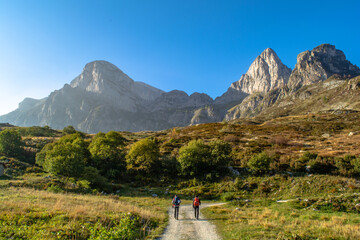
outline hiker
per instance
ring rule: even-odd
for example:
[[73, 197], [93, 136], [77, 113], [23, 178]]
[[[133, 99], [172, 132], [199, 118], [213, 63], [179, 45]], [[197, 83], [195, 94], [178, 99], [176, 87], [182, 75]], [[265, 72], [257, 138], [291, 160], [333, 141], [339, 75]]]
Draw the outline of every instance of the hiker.
[[174, 218], [177, 219], [178, 219], [179, 211], [179, 207], [181, 202], [180, 198], [176, 195], [175, 195], [172, 201], [173, 208], [175, 208], [174, 211]]
[[199, 207], [201, 204], [201, 202], [198, 196], [197, 194], [193, 200], [193, 206], [195, 214], [195, 218], [198, 219], [199, 219]]

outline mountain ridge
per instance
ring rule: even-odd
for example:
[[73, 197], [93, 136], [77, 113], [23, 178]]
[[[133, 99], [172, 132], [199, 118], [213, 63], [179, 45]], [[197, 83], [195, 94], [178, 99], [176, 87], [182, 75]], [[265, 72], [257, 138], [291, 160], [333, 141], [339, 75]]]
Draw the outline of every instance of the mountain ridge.
[[60, 129], [72, 124], [76, 129], [90, 133], [101, 131], [119, 130], [126, 131], [159, 130], [180, 126], [184, 126], [224, 120], [228, 121], [240, 118], [255, 117], [262, 114], [278, 104], [284, 108], [287, 104], [284, 99], [295, 97], [299, 90], [308, 86], [322, 82], [335, 75], [341, 78], [350, 78], [360, 74], [360, 69], [346, 60], [345, 54], [330, 44], [323, 44], [310, 51], [303, 52], [298, 55], [296, 66], [293, 70], [285, 66], [272, 48], [267, 48], [253, 61], [248, 70], [239, 80], [232, 83], [227, 91], [219, 97], [213, 99], [205, 93], [194, 93], [190, 95], [180, 90], [165, 92], [142, 82], [135, 81], [114, 65], [104, 60], [93, 61], [85, 65], [82, 72], [68, 84], [65, 84], [63, 88], [54, 91], [47, 97], [39, 100], [26, 98], [19, 104], [19, 108], [12, 112], [0, 117], [0, 122], [7, 122], [20, 126], [47, 125], [53, 128]]

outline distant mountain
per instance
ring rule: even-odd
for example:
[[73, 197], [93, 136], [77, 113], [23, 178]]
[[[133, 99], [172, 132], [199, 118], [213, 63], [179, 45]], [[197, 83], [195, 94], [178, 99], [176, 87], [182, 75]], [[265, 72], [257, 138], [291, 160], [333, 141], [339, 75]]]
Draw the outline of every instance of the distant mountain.
[[216, 103], [220, 103], [233, 102], [237, 100], [242, 99], [241, 100], [250, 94], [259, 93], [266, 93], [272, 90], [286, 85], [289, 79], [291, 73], [291, 69], [284, 65], [281, 61], [277, 55], [271, 48], [267, 48], [258, 56], [250, 66], [247, 72], [237, 81], [231, 84], [231, 85], [227, 92], [220, 97], [216, 99]]
[[[159, 130], [182, 126], [259, 116], [267, 119], [288, 114], [302, 114], [307, 112], [326, 111], [345, 109], [360, 111], [360, 94], [357, 90], [358, 86], [357, 79], [345, 80], [360, 75], [360, 69], [347, 60], [343, 52], [328, 44], [323, 44], [310, 51], [306, 51], [298, 55], [297, 62], [293, 71], [282, 63], [274, 51], [269, 48], [265, 50], [256, 58], [247, 71], [238, 81], [234, 82], [224, 94], [214, 100], [204, 93], [194, 93], [190, 95], [182, 91], [176, 90], [165, 92], [141, 82], [137, 82], [133, 80], [114, 65], [105, 61], [96, 61], [86, 64], [81, 74], [62, 88], [51, 93], [48, 97], [38, 100], [27, 98], [20, 103], [18, 109], [0, 117], [0, 122], [22, 126], [47, 125], [56, 129], [61, 129], [70, 124], [79, 130], [90, 133], [95, 133], [99, 131], [121, 130], [126, 131]], [[339, 92], [337, 96], [333, 91]]]
[[195, 93], [189, 96], [184, 92], [176, 90], [168, 93], [141, 82], [136, 82], [111, 63], [104, 61], [94, 61], [86, 65], [80, 75], [69, 84], [65, 84], [64, 87], [51, 93], [48, 97], [40, 100], [26, 98], [20, 105], [18, 109], [6, 115], [0, 117], [0, 122], [8, 122], [20, 126], [47, 125], [57, 129], [61, 129], [68, 125], [72, 125], [79, 130], [91, 133], [100, 131], [121, 130], [133, 131], [148, 130], [158, 130], [180, 125], [189, 125], [196, 111], [203, 106], [212, 104], [213, 99], [205, 94]]
[[339, 75], [343, 77], [348, 78], [354, 77], [360, 75], [360, 70], [357, 66], [352, 64], [346, 59], [345, 55], [342, 51], [335, 48], [335, 46], [328, 44], [322, 44], [311, 51], [307, 51], [300, 53], [297, 57], [297, 63], [294, 69], [291, 74], [289, 81], [288, 86], [292, 91], [296, 91], [301, 87], [325, 80], [335, 74]]
[[[285, 99], [294, 99], [300, 96], [300, 101], [295, 102], [298, 104], [292, 106], [298, 108], [304, 108], [301, 113], [307, 113], [308, 107], [303, 107], [303, 103], [301, 101], [305, 99], [306, 94], [311, 94], [306, 89], [316, 83], [322, 82], [333, 76], [339, 79], [348, 79], [360, 75], [360, 70], [357, 66], [350, 63], [346, 58], [343, 52], [335, 48], [335, 46], [328, 44], [323, 44], [310, 51], [306, 51], [298, 55], [296, 64], [294, 69], [291, 73], [288, 84], [282, 87], [274, 89], [268, 92], [253, 94], [244, 99], [241, 103], [229, 110], [225, 117], [226, 120], [233, 120], [239, 118], [247, 118], [256, 116], [260, 114], [264, 116], [263, 112], [267, 112], [269, 116], [279, 116], [279, 114], [272, 114], [266, 109], [277, 106], [288, 110], [286, 111], [274, 111], [278, 113], [282, 112], [281, 116], [288, 112], [290, 113], [291, 108]], [[325, 105], [323, 101], [315, 102], [311, 109], [318, 109], [318, 105]], [[320, 84], [319, 86], [324, 86]]]

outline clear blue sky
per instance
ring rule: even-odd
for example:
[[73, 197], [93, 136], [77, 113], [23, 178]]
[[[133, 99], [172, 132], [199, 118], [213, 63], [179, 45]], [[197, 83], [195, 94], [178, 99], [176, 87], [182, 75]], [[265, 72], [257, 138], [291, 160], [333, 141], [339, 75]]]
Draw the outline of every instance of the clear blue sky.
[[214, 98], [225, 92], [232, 82], [237, 81], [247, 70], [253, 60], [266, 48], [272, 47], [283, 62], [292, 69], [295, 65], [297, 53], [312, 49], [321, 43], [330, 43], [345, 52], [348, 60], [360, 66], [360, 0], [326, 1], [284, 1], [254, 0], [250, 1], [210, 0], [97, 0], [0, 0], [0, 115], [15, 109], [20, 101], [25, 97], [40, 98], [46, 97], [52, 91], [60, 88], [81, 73], [85, 64], [94, 60], [106, 60], [116, 65], [136, 81], [142, 81], [166, 91], [176, 89], [183, 90], [189, 94], [196, 92], [205, 92]]

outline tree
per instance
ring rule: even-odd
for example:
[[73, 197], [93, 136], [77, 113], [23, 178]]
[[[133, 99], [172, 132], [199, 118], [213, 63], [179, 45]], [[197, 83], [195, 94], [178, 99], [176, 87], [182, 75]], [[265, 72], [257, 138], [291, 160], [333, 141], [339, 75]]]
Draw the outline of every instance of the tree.
[[108, 178], [119, 178], [126, 169], [125, 157], [124, 148], [125, 144], [125, 140], [119, 132], [111, 131], [106, 134], [99, 132], [93, 139], [88, 148], [91, 155], [90, 165], [98, 169], [100, 173]]
[[14, 157], [18, 157], [20, 155], [22, 148], [21, 150], [22, 143], [21, 138], [18, 132], [14, 130], [10, 129], [6, 129], [0, 132], [0, 152], [8, 156]]
[[[61, 138], [50, 147], [46, 150], [44, 160], [42, 164], [45, 170], [54, 174], [64, 176], [68, 178], [71, 177], [77, 178], [81, 176], [87, 161], [86, 157], [87, 155], [87, 150], [86, 145], [80, 134], [76, 133], [77, 134], [66, 135]], [[36, 160], [40, 163], [43, 160]], [[38, 157], [40, 159], [43, 157]]]
[[210, 157], [210, 167], [218, 172], [222, 172], [227, 171], [226, 166], [227, 168], [232, 159], [230, 155], [232, 150], [230, 144], [220, 140], [212, 142], [209, 143], [211, 159]]
[[63, 128], [63, 131], [62, 131], [64, 135], [68, 134], [72, 134], [76, 133], [76, 129], [72, 126], [70, 125], [68, 126]]
[[210, 164], [209, 165], [209, 160], [211, 156], [210, 149], [202, 140], [192, 140], [186, 145], [180, 148], [179, 153], [178, 161], [180, 162], [182, 174], [186, 176], [200, 176], [208, 172]]
[[141, 140], [137, 142], [132, 145], [129, 152], [126, 157], [127, 167], [129, 173], [134, 175], [139, 178], [146, 177], [152, 177], [152, 176], [156, 170], [156, 167], [158, 164], [160, 156], [159, 147], [156, 139], [152, 138], [147, 138]]

